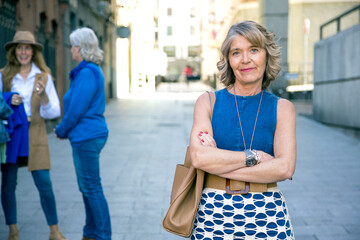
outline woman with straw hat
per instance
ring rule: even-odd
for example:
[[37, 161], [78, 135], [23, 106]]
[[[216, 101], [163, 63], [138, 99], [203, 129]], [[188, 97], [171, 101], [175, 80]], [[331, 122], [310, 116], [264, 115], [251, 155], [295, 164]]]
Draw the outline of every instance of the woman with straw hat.
[[[18, 167], [24, 164], [28, 166], [40, 195], [41, 205], [50, 229], [49, 240], [64, 240], [65, 238], [59, 230], [55, 199], [49, 172], [50, 168], [50, 159], [45, 119], [52, 119], [60, 116], [60, 104], [51, 75], [50, 70], [44, 60], [42, 53], [43, 46], [35, 41], [34, 35], [28, 31], [17, 31], [12, 41], [5, 44], [6, 56], [8, 61], [4, 68], [0, 71], [0, 89], [8, 103], [17, 115], [9, 118], [9, 126], [21, 126], [12, 128], [11, 139], [7, 144], [6, 163], [1, 165], [2, 179], [1, 197], [6, 223], [10, 228], [9, 240], [17, 240], [18, 238], [15, 190], [16, 188]], [[24, 144], [27, 140], [29, 144]]]

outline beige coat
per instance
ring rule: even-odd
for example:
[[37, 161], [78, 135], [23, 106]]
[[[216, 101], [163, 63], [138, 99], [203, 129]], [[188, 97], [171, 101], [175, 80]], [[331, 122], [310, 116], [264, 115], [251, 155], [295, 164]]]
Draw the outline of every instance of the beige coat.
[[35, 93], [36, 82], [40, 80], [46, 85], [48, 78], [47, 73], [42, 73], [36, 75], [33, 92], [31, 99], [31, 123], [29, 127], [29, 148], [28, 171], [50, 169], [50, 157], [48, 141], [47, 133], [46, 128], [45, 121], [40, 115], [40, 96]]

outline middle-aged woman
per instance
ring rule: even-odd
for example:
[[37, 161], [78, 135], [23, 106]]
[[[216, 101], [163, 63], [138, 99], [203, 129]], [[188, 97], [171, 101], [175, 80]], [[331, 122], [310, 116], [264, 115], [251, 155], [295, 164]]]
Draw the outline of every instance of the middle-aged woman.
[[58, 221], [55, 198], [50, 177], [50, 158], [46, 128], [45, 119], [52, 119], [60, 116], [60, 104], [50, 72], [41, 53], [43, 46], [35, 41], [34, 35], [28, 31], [17, 31], [14, 36], [13, 41], [5, 44], [8, 62], [1, 71], [0, 76], [0, 88], [2, 91], [5, 99], [14, 111], [8, 121], [8, 127], [11, 126], [11, 140], [7, 144], [7, 152], [6, 164], [1, 165], [2, 176], [1, 199], [6, 222], [10, 229], [9, 240], [18, 240], [16, 200], [15, 195], [18, 168], [21, 163], [20, 159], [28, 158], [28, 168], [31, 173], [36, 186], [39, 192], [41, 205], [50, 229], [50, 240], [64, 240], [65, 238], [58, 229]]
[[292, 177], [295, 170], [296, 156], [296, 137], [295, 133], [296, 115], [292, 103], [269, 93], [266, 89], [277, 76], [280, 70], [280, 48], [274, 41], [274, 34], [266, 30], [263, 26], [251, 21], [245, 21], [231, 26], [221, 48], [221, 58], [217, 65], [219, 70], [219, 77], [225, 88], [215, 92], [216, 99], [211, 120], [211, 105], [209, 97], [206, 93], [200, 96], [195, 105], [193, 126], [190, 139], [190, 155], [194, 167], [204, 170], [206, 174], [205, 185], [195, 221], [191, 239], [295, 239], [285, 200], [282, 193], [276, 186], [276, 182], [283, 181]]
[[106, 142], [108, 135], [108, 128], [103, 114], [105, 110], [105, 104], [104, 75], [99, 65], [103, 59], [103, 52], [98, 45], [98, 40], [93, 30], [86, 28], [80, 28], [70, 34], [71, 52], [73, 59], [80, 64], [70, 72], [70, 77], [71, 83], [70, 88], [63, 98], [64, 106], [64, 116], [62, 122], [56, 127], [55, 132], [58, 138], [62, 139], [69, 138], [73, 152], [73, 159], [77, 177], [79, 188], [82, 194], [85, 207], [86, 217], [86, 221], [83, 231], [83, 240], [106, 240], [111, 239], [111, 227], [110, 216], [107, 202], [103, 192], [100, 175], [99, 157], [100, 153]]

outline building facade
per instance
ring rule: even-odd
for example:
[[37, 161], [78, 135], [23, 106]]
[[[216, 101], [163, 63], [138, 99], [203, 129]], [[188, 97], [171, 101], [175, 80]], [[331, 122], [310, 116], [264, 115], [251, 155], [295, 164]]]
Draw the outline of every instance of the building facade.
[[[113, 97], [113, 86], [115, 71], [115, 46], [116, 28], [113, 22], [112, 6], [115, 1], [79, 0], [52, 0], [44, 1], [40, 0], [28, 1], [3, 0], [0, 4], [0, 15], [1, 21], [0, 26], [2, 34], [0, 41], [1, 46], [12, 39], [17, 30], [28, 30], [33, 32], [38, 42], [44, 45], [43, 55], [47, 64], [51, 69], [57, 91], [60, 99], [61, 99], [69, 87], [68, 73], [78, 64], [71, 59], [69, 35], [72, 31], [80, 27], [88, 27], [93, 29], [99, 38], [100, 46], [105, 51], [105, 59], [102, 67], [104, 71], [106, 82], [106, 94], [107, 98]], [[1, 63], [0, 68], [4, 66], [6, 62], [4, 47], [1, 47], [0, 55]]]
[[[320, 26], [324, 23], [337, 16], [356, 5], [359, 4], [359, 0], [289, 0], [289, 27], [288, 50], [288, 61], [289, 73], [292, 73], [294, 77], [289, 79], [289, 86], [305, 85], [308, 84], [313, 85], [314, 47], [315, 43], [320, 40]], [[354, 14], [342, 20], [342, 29], [345, 29], [353, 25], [358, 19], [358, 15]], [[325, 29], [324, 36], [329, 36], [336, 33], [335, 24]], [[305, 88], [298, 88], [298, 91], [308, 90]]]
[[3, 0], [5, 1], [0, 1], [0, 33], [1, 31], [0, 40], [0, 69], [5, 66], [5, 65], [7, 61], [6, 56], [6, 52], [3, 46], [7, 42], [11, 41], [16, 31], [17, 24], [16, 7], [16, 1], [14, 0]]
[[183, 80], [183, 70], [188, 64], [192, 69], [193, 75], [200, 75], [201, 71], [201, 34], [200, 30], [201, 24], [202, 1], [184, 0], [185, 1], [169, 0], [158, 0], [158, 26], [157, 45], [159, 50], [165, 52], [167, 56], [167, 81], [179, 81]]

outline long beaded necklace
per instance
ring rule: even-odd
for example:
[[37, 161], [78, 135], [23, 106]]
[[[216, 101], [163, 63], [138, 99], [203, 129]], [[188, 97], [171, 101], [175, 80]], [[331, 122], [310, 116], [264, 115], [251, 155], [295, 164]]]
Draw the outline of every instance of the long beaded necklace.
[[[230, 189], [230, 179], [226, 178], [226, 193], [229, 194], [246, 194], [248, 193], [250, 189], [250, 185], [249, 182], [245, 182], [245, 188], [244, 190], [234, 191]], [[246, 145], [243, 131], [241, 121], [239, 112], [236, 98], [236, 94], [235, 85], [234, 86], [234, 98], [236, 106], [237, 113], [241, 131], [244, 145], [244, 150], [248, 149], [247, 148]], [[252, 144], [255, 131], [258, 117], [260, 108], [262, 101], [263, 93], [264, 91], [262, 90], [261, 96], [256, 117], [250, 145], [250, 152], [251, 150]]]
[[[246, 194], [249, 192], [250, 188], [250, 186], [249, 182], [245, 182], [245, 188], [244, 190], [234, 191], [230, 189], [230, 179], [226, 178], [226, 193], [229, 194]], [[236, 94], [235, 85], [234, 86], [234, 98], [236, 106], [237, 113], [241, 131], [244, 145], [244, 150], [247, 149], [246, 145], [243, 131], [241, 121], [239, 112], [236, 98]], [[262, 90], [261, 96], [256, 117], [254, 125], [254, 127], [251, 140], [250, 147], [249, 149], [251, 150], [253, 139], [256, 127], [258, 117], [260, 108], [262, 101], [263, 93], [264, 91]]]
[[[242, 135], [244, 146], [244, 150], [247, 149], [246, 145], [243, 131], [242, 127], [241, 120], [238, 108], [236, 97], [236, 89], [234, 84], [234, 96], [236, 107], [238, 118]], [[254, 125], [254, 127], [253, 131], [250, 145], [249, 149], [251, 150], [252, 144], [257, 122], [260, 108], [262, 101], [263, 93], [264, 91], [262, 90], [261, 96], [260, 100], [256, 117]]]

